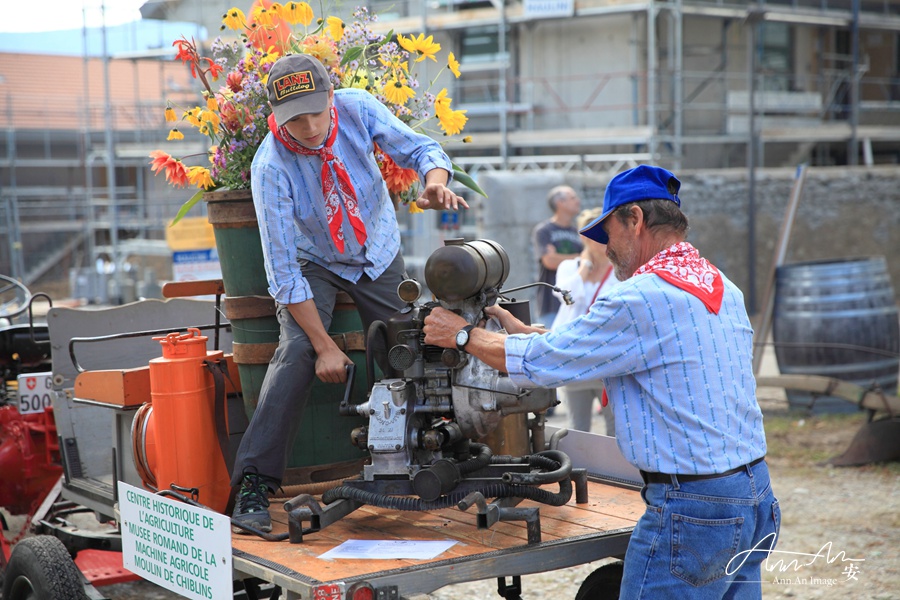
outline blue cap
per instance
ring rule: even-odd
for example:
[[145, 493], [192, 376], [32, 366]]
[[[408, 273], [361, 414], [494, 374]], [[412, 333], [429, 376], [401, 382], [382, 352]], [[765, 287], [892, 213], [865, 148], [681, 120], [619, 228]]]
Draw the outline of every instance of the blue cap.
[[646, 200], [661, 199], [674, 201], [680, 208], [680, 200], [677, 194], [680, 189], [681, 182], [669, 171], [660, 167], [648, 165], [642, 165], [616, 175], [608, 184], [605, 193], [602, 215], [580, 230], [581, 234], [602, 244], [607, 244], [609, 239], [601, 224], [617, 207], [633, 202]]

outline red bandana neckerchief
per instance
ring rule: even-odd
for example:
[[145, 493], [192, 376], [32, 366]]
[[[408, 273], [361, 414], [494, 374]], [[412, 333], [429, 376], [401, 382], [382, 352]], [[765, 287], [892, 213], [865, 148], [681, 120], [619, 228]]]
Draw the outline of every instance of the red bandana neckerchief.
[[710, 262], [699, 256], [699, 252], [690, 243], [682, 242], [661, 251], [633, 274], [654, 273], [673, 285], [690, 293], [700, 299], [711, 313], [718, 314], [723, 300], [724, 286], [721, 274]]
[[[294, 152], [310, 156], [319, 156], [322, 160], [321, 180], [329, 229], [336, 248], [340, 253], [344, 253], [345, 243], [342, 227], [343, 215], [340, 207], [342, 202], [358, 242], [363, 246], [367, 238], [366, 228], [361, 218], [356, 193], [348, 174], [342, 162], [334, 153], [332, 148], [337, 136], [338, 126], [337, 112], [332, 105], [330, 131], [322, 147], [317, 149], [309, 149], [296, 142], [284, 126], [278, 127], [273, 115], [268, 116], [268, 125], [271, 132], [285, 147]], [[333, 168], [328, 168], [330, 162]]]

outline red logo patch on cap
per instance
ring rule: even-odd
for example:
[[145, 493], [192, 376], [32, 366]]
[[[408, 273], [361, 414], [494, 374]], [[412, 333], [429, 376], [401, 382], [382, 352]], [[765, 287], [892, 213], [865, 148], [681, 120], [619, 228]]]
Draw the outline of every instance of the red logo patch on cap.
[[275, 80], [273, 85], [275, 96], [275, 101], [280, 102], [290, 96], [300, 93], [315, 92], [316, 87], [311, 70], [307, 70], [288, 74]]

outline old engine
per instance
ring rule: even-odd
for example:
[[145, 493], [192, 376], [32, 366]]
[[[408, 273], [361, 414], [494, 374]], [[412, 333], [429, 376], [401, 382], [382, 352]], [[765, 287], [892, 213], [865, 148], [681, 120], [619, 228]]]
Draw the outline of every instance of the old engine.
[[[500, 291], [509, 274], [509, 256], [499, 244], [489, 240], [471, 241], [451, 240], [429, 257], [425, 267], [425, 281], [435, 300], [421, 303], [422, 286], [415, 280], [403, 281], [397, 292], [407, 305], [385, 323], [375, 322], [367, 334], [367, 347], [381, 337], [387, 350], [386, 378], [371, 383], [368, 401], [357, 405], [342, 403], [342, 414], [367, 416], [368, 424], [353, 431], [352, 442], [370, 453], [371, 459], [359, 479], [347, 481], [322, 495], [325, 510], [304, 494], [285, 504], [301, 520], [311, 520], [315, 531], [363, 503], [402, 510], [424, 510], [457, 505], [464, 509], [476, 503], [484, 507], [484, 498], [530, 499], [554, 505], [565, 504], [572, 496], [572, 474], [570, 459], [561, 452], [544, 448], [543, 423], [546, 410], [557, 403], [555, 389], [519, 389], [505, 375], [465, 352], [425, 345], [422, 322], [436, 305], [461, 314], [470, 324], [483, 324], [485, 307], [507, 300]], [[496, 429], [508, 415], [536, 413], [531, 423], [531, 453], [523, 456], [497, 455], [482, 440]], [[536, 487], [548, 483], [559, 483], [558, 493]], [[369, 373], [374, 373], [374, 360], [366, 356]], [[491, 319], [484, 326], [497, 330], [499, 326]], [[327, 514], [342, 501], [351, 504], [335, 510]]]

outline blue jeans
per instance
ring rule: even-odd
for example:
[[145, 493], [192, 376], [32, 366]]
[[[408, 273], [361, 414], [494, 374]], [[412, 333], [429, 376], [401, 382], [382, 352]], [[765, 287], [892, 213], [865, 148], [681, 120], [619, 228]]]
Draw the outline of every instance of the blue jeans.
[[761, 564], [767, 552], [748, 552], [735, 558], [740, 553], [756, 547], [767, 550], [774, 548], [780, 525], [780, 508], [771, 488], [767, 465], [764, 461], [727, 477], [680, 483], [675, 476], [672, 483], [649, 483], [641, 491], [647, 507], [633, 533], [626, 553], [620, 597], [624, 600], [649, 599], [705, 600], [710, 599], [761, 599]]

